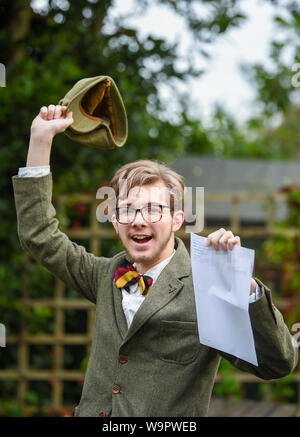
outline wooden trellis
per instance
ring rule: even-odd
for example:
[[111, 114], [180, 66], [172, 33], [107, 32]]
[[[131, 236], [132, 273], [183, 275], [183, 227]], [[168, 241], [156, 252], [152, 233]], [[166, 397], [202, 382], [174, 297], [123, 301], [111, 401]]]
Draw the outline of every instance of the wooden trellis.
[[[24, 308], [32, 308], [37, 305], [53, 309], [54, 325], [53, 334], [32, 334], [28, 332], [25, 320], [22, 317], [19, 334], [7, 335], [6, 341], [7, 349], [12, 345], [16, 345], [18, 349], [18, 365], [16, 369], [0, 369], [0, 386], [2, 380], [17, 380], [17, 400], [26, 407], [26, 394], [31, 381], [51, 381], [51, 406], [60, 410], [64, 405], [64, 382], [71, 381], [77, 382], [84, 379], [84, 372], [79, 369], [75, 370], [66, 369], [64, 365], [64, 348], [69, 345], [84, 345], [86, 349], [86, 355], [89, 355], [92, 337], [94, 314], [94, 305], [79, 296], [75, 298], [66, 297], [66, 287], [61, 281], [56, 280], [54, 288], [54, 297], [50, 299], [35, 299], [31, 297], [31, 280], [27, 267], [28, 257], [24, 252], [24, 265], [22, 282], [21, 299], [20, 305]], [[215, 194], [205, 194], [207, 202], [230, 202], [232, 214], [229, 227], [234, 233], [244, 237], [268, 237], [279, 231], [275, 228], [275, 206], [277, 201], [286, 201], [285, 194], [239, 193], [231, 193]], [[93, 195], [81, 195], [74, 194], [58, 196], [56, 203], [56, 208], [59, 216], [65, 205], [74, 202], [80, 202], [89, 206], [89, 216], [88, 225], [79, 229], [64, 229], [60, 226], [73, 241], [89, 241], [89, 246], [88, 250], [98, 256], [102, 255], [101, 244], [104, 240], [116, 238], [113, 229], [109, 230], [98, 222], [96, 216], [96, 209], [99, 203]], [[241, 226], [239, 210], [240, 203], [254, 200], [268, 206], [265, 220], [260, 226]], [[51, 369], [30, 369], [30, 345], [51, 345], [53, 352], [53, 365]], [[67, 309], [85, 310], [87, 314], [87, 328], [84, 334], [72, 334], [65, 332], [65, 313]], [[246, 373], [236, 373], [235, 377], [241, 382], [254, 383], [262, 382], [258, 378]], [[298, 385], [298, 405], [300, 409], [300, 370], [295, 373], [293, 381]], [[300, 229], [286, 229], [284, 233], [290, 235], [300, 235]], [[217, 228], [205, 227], [201, 235], [207, 235]], [[275, 302], [279, 308], [284, 308], [289, 302], [282, 300]], [[178, 235], [187, 241], [187, 235], [179, 231]], [[217, 381], [221, 380], [221, 375], [217, 375]]]

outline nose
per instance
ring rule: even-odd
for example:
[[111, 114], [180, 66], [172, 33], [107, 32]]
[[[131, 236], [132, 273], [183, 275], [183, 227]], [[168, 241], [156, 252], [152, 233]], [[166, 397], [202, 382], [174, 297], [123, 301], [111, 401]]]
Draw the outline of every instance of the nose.
[[141, 211], [137, 211], [136, 214], [134, 221], [133, 220], [132, 224], [144, 224], [146, 223], [142, 215]]

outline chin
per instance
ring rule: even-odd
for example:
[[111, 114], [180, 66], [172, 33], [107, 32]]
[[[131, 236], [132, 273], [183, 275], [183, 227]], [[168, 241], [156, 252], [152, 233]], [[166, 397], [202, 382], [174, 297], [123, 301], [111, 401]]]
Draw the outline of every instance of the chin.
[[147, 251], [143, 251], [135, 250], [127, 246], [125, 248], [130, 257], [132, 261], [138, 263], [147, 264], [153, 262], [157, 256], [158, 255], [154, 253], [150, 253]]
[[138, 263], [152, 261], [155, 257], [154, 255], [150, 254], [142, 253], [137, 251], [127, 250], [131, 258], [134, 262], [140, 262]]

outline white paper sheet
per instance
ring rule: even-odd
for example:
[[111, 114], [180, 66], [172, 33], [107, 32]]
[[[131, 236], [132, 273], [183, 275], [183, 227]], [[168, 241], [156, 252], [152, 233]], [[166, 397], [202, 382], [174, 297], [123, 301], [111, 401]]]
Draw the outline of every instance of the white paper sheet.
[[201, 343], [230, 354], [253, 364], [258, 365], [249, 313], [249, 295], [254, 263], [254, 250], [237, 246], [231, 251], [225, 251], [221, 248], [217, 251], [211, 246], [205, 246], [207, 238], [191, 233], [191, 254], [192, 270], [197, 314], [198, 330]]

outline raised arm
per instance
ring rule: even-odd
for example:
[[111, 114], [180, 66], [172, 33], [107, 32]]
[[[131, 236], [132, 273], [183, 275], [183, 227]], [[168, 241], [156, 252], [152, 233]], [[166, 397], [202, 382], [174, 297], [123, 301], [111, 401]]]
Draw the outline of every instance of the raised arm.
[[49, 105], [49, 107], [43, 106], [38, 114], [33, 121], [31, 127], [31, 132], [29, 146], [26, 165], [27, 167], [42, 166], [50, 165], [50, 159], [53, 137], [58, 133], [62, 132], [70, 126], [73, 122], [72, 112], [67, 113], [67, 108], [64, 106], [56, 105]]
[[[92, 302], [96, 301], [97, 287], [95, 283], [96, 277], [95, 272], [102, 274], [108, 265], [108, 259], [98, 257], [86, 251], [85, 247], [70, 241], [67, 235], [60, 231], [55, 209], [52, 203], [52, 173], [37, 177], [13, 177], [13, 183], [18, 223], [18, 234], [22, 247], [27, 251], [41, 264], [70, 287], [77, 290]], [[73, 123], [72, 113], [66, 114], [66, 107], [50, 105], [49, 107], [42, 107], [39, 113], [32, 123], [30, 141], [27, 160], [27, 167], [45, 166], [49, 165], [53, 137], [58, 133], [63, 131]]]

